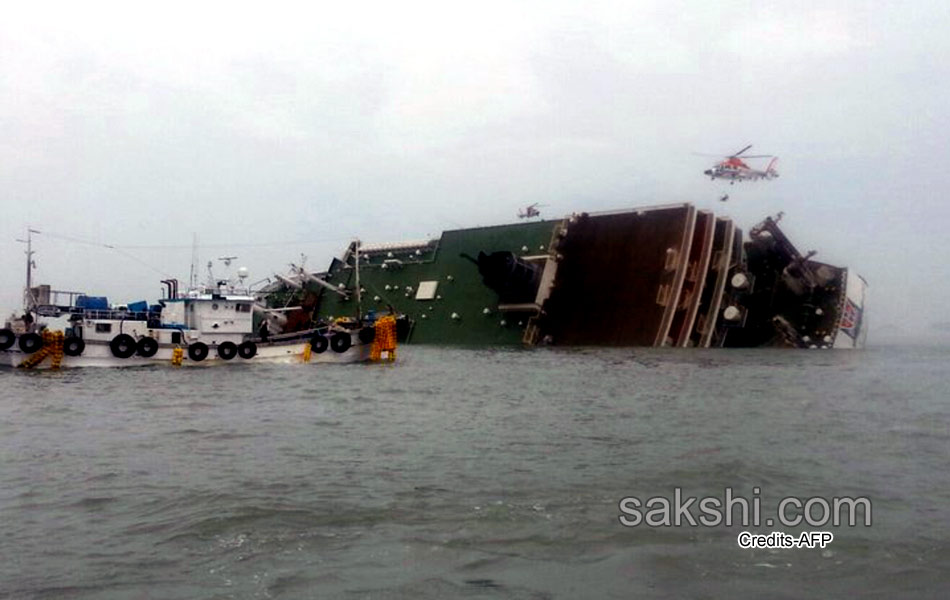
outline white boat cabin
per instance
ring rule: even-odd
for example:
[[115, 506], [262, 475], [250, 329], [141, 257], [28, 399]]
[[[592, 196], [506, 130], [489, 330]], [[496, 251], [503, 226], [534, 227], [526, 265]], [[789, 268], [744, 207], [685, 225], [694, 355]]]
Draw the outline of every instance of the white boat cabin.
[[253, 333], [253, 297], [241, 295], [207, 294], [196, 294], [189, 297], [166, 299], [160, 301], [160, 310], [134, 311], [85, 309], [82, 313], [82, 319], [74, 324], [75, 334], [89, 341], [109, 341], [121, 333], [132, 335], [136, 339], [142, 336], [152, 337], [161, 344], [179, 344], [199, 340], [210, 345], [219, 344], [228, 340], [238, 345]]

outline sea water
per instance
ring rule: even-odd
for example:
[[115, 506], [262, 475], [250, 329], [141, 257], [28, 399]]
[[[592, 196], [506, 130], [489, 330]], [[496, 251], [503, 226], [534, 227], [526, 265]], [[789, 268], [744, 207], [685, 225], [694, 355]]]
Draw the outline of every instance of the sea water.
[[[886, 347], [855, 351], [586, 349], [486, 350], [403, 347], [396, 365], [239, 365], [216, 368], [81, 369], [56, 372], [0, 371], [0, 598], [661, 598], [946, 597], [950, 584], [950, 418], [947, 348]], [[872, 511], [855, 525], [660, 524], [623, 525], [622, 499], [673, 499], [677, 489], [682, 496], [722, 499], [727, 493], [760, 503], [762, 515], [772, 515], [782, 499], [864, 498]], [[744, 549], [736, 542], [739, 533], [830, 531], [835, 539], [822, 548]]]

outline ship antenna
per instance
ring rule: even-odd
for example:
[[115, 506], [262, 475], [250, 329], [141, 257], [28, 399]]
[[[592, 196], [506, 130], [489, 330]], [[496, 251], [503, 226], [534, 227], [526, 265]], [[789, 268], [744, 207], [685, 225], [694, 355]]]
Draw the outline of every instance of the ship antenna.
[[213, 262], [209, 260], [207, 263], [208, 278], [208, 282], [207, 286], [209, 290], [219, 291], [217, 289], [216, 283], [213, 272]]
[[197, 271], [198, 251], [198, 238], [197, 233], [193, 233], [192, 256], [189, 282], [189, 286], [192, 290], [197, 288], [197, 281], [198, 275]]
[[360, 280], [360, 241], [358, 238], [354, 241], [355, 263], [355, 281], [357, 305], [357, 321], [362, 322], [362, 300]]

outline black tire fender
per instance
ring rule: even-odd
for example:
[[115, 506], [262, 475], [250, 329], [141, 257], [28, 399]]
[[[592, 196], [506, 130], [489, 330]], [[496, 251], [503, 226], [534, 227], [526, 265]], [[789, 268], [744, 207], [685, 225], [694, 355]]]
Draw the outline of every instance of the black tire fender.
[[412, 324], [409, 318], [405, 315], [402, 315], [396, 318], [396, 334], [397, 340], [405, 341], [411, 328]]
[[330, 344], [333, 350], [338, 353], [346, 352], [351, 347], [352, 343], [350, 334], [341, 332], [337, 332], [332, 336]]
[[75, 336], [70, 336], [63, 341], [63, 351], [65, 355], [74, 357], [79, 356], [83, 353], [85, 346], [84, 340]]
[[196, 362], [201, 362], [208, 356], [209, 352], [208, 346], [202, 342], [196, 342], [188, 345], [187, 351], [189, 360]]
[[242, 359], [250, 359], [254, 357], [257, 353], [257, 345], [253, 342], [242, 342], [238, 347], [238, 353]]
[[7, 328], [3, 328], [5, 329], [0, 329], [0, 351], [9, 349], [13, 346], [16, 340], [16, 336], [14, 332]]
[[137, 348], [136, 342], [132, 336], [127, 334], [120, 334], [113, 338], [109, 345], [113, 356], [124, 359], [131, 357], [136, 352]]
[[137, 351], [138, 355], [147, 358], [154, 356], [157, 352], [159, 348], [159, 344], [154, 338], [146, 336], [139, 339], [137, 346]]
[[217, 355], [222, 359], [226, 361], [233, 359], [238, 354], [238, 347], [233, 342], [225, 341], [218, 345], [217, 350]]
[[39, 335], [35, 333], [28, 333], [20, 336], [18, 344], [19, 348], [26, 354], [31, 354], [41, 349], [44, 344], [43, 338]]
[[323, 335], [319, 333], [315, 333], [312, 337], [310, 341], [312, 350], [318, 354], [325, 352], [329, 346], [329, 340]]
[[360, 329], [358, 335], [360, 342], [364, 344], [368, 344], [372, 343], [375, 339], [375, 327], [367, 326]]

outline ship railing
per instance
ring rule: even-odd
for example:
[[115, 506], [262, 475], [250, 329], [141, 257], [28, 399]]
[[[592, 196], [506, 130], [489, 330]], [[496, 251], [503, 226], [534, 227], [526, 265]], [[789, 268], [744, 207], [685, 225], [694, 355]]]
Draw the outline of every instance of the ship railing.
[[71, 307], [66, 307], [47, 304], [34, 305], [35, 312], [40, 316], [52, 318], [58, 317], [65, 313], [70, 313]]
[[[49, 294], [50, 296], [50, 304], [57, 306], [75, 307], [77, 298], [86, 294], [84, 292], [61, 290], [50, 290]], [[63, 297], [65, 297], [66, 301], [62, 302]]]
[[529, 312], [539, 313], [541, 309], [540, 304], [531, 302], [527, 303], [503, 303], [498, 305], [498, 310], [501, 312], [518, 312], [531, 313]]
[[93, 320], [117, 320], [140, 321], [145, 321], [158, 318], [160, 314], [146, 311], [134, 312], [125, 310], [111, 309], [79, 309], [76, 313], [81, 314], [84, 319]]
[[81, 292], [60, 290], [51, 290], [48, 284], [27, 289], [27, 308], [34, 310], [41, 316], [54, 318], [74, 310], [76, 299], [85, 294]]

